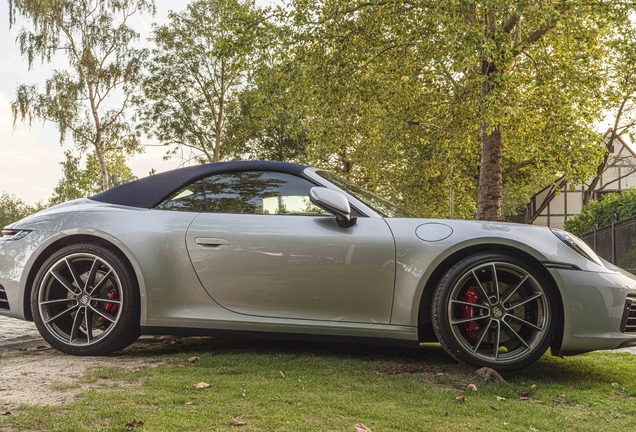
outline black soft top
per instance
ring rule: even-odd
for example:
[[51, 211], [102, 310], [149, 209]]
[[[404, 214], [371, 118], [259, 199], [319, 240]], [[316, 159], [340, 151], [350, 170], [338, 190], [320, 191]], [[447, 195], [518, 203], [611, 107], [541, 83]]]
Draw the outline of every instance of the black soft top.
[[283, 162], [269, 161], [238, 161], [234, 162], [220, 162], [201, 165], [177, 169], [150, 176], [118, 186], [96, 195], [89, 197], [89, 199], [105, 203], [142, 208], [152, 208], [159, 204], [173, 194], [192, 182], [214, 174], [245, 171], [271, 171], [287, 173], [300, 176], [307, 167], [303, 165]]

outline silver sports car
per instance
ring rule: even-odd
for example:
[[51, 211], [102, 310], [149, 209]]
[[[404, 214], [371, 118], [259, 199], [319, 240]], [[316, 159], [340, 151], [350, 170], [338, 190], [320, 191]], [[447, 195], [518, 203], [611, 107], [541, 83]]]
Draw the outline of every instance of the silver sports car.
[[0, 314], [34, 322], [46, 341], [62, 352], [79, 355], [100, 355], [123, 349], [142, 334], [206, 335], [360, 341], [417, 345], [425, 341], [439, 341], [449, 355], [461, 362], [508, 372], [532, 364], [550, 347], [555, 356], [636, 345], [636, 278], [597, 257], [581, 240], [565, 232], [532, 226], [476, 221], [418, 219], [381, 198], [323, 170], [295, 164], [255, 161], [219, 163], [186, 168], [144, 178], [87, 198], [52, 207], [6, 227], [0, 242]]

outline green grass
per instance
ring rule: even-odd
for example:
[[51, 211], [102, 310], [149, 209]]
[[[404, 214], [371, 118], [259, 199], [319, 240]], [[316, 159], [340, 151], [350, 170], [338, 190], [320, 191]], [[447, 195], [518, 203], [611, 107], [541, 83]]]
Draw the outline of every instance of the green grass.
[[[228, 430], [305, 431], [354, 431], [354, 424], [361, 422], [373, 431], [499, 431], [503, 430], [536, 431], [560, 430], [579, 431], [628, 431], [636, 428], [636, 355], [597, 353], [563, 359], [545, 356], [534, 365], [520, 372], [503, 375], [509, 384], [489, 384], [481, 382], [474, 376], [474, 369], [452, 362], [435, 343], [420, 349], [290, 342], [220, 341], [204, 339], [185, 339], [151, 353], [154, 359], [165, 360], [167, 364], [156, 367], [144, 366], [138, 371], [115, 367], [90, 369], [86, 375], [77, 379], [83, 382], [97, 382], [107, 375], [109, 385], [81, 393], [74, 403], [60, 407], [24, 407], [13, 416], [0, 417], [0, 429], [80, 431], [123, 431], [125, 424], [135, 419], [145, 424], [137, 431], [224, 431]], [[210, 388], [196, 389], [192, 386], [202, 381], [211, 384]], [[232, 416], [244, 422], [245, 426], [233, 426]], [[479, 388], [475, 393], [466, 388], [471, 382]], [[187, 359], [193, 356], [201, 357], [199, 361], [190, 364]], [[529, 394], [529, 401], [519, 400], [525, 391]], [[454, 399], [461, 395], [468, 397], [464, 403]], [[497, 396], [507, 398], [498, 402]]]

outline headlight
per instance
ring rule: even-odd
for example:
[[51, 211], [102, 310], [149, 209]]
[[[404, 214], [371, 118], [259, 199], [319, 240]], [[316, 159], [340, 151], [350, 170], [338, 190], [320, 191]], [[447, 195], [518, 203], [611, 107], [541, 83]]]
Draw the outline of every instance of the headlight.
[[561, 230], [551, 229], [554, 234], [562, 241], [579, 254], [589, 260], [603, 267], [603, 264], [597, 255], [584, 241], [573, 235], [567, 232]]
[[2, 237], [0, 237], [1, 240], [10, 241], [14, 241], [19, 240], [23, 238], [31, 232], [28, 230], [17, 230], [6, 228], [2, 230]]

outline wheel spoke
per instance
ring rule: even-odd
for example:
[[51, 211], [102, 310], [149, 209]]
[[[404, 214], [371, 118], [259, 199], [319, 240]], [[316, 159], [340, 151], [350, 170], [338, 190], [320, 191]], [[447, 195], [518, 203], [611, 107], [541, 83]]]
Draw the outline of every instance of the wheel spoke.
[[488, 317], [482, 316], [475, 316], [473, 317], [463, 318], [454, 320], [450, 323], [453, 325], [456, 325], [469, 322], [475, 321], [487, 318]]
[[94, 312], [110, 321], [112, 322], [110, 323], [114, 323], [116, 322], [116, 318], [107, 312], [103, 310], [99, 310], [99, 309], [94, 307], [91, 305], [90, 304], [90, 309]]
[[528, 275], [524, 275], [517, 284], [510, 292], [502, 302], [502, 304], [504, 304], [509, 301], [518, 290], [526, 281], [529, 277]]
[[[69, 341], [72, 344], [75, 339], [77, 339], [78, 334], [82, 320], [80, 317], [81, 312], [82, 314], [82, 309], [86, 308], [79, 308], [74, 318], [70, 334]], [[84, 311], [84, 316], [85, 314], [85, 310]]]
[[40, 302], [40, 305], [46, 305], [62, 303], [66, 303], [70, 301], [78, 302], [77, 301], [76, 299], [71, 299], [65, 298], [63, 299], [52, 300], [44, 301]]
[[[87, 308], [86, 311], [84, 315], [85, 319], [86, 334], [87, 338], [87, 343], [90, 344], [91, 342], [93, 328], [92, 327], [92, 312], [90, 312]], [[90, 314], [90, 319], [89, 317]]]
[[75, 305], [60, 313], [51, 318], [49, 318], [46, 322], [45, 320], [45, 324], [47, 324], [71, 312], [75, 309], [78, 308], [78, 304]]
[[64, 260], [66, 263], [69, 270], [78, 289], [81, 289], [82, 285], [81, 280], [75, 268], [69, 260], [65, 258]]
[[70, 292], [75, 295], [77, 294], [76, 288], [63, 276], [58, 272], [56, 271], [50, 271], [50, 274], [61, 284]]
[[94, 284], [95, 277], [97, 272], [98, 264], [98, 260], [96, 257], [92, 265], [85, 283], [84, 288], [85, 291], [88, 291], [89, 287]]
[[508, 310], [512, 310], [516, 308], [532, 301], [542, 296], [544, 294], [542, 293], [535, 293], [535, 294], [526, 298], [507, 309]]
[[513, 319], [514, 319], [518, 321], [524, 325], [536, 330], [537, 331], [544, 331], [544, 328], [540, 327], [525, 320], [514, 315], [508, 315]]
[[474, 269], [471, 273], [473, 277], [473, 278], [476, 282], [479, 289], [481, 293], [488, 301], [491, 305], [490, 299], [479, 279], [474, 271]]
[[99, 292], [108, 280], [113, 270], [109, 270], [104, 276], [93, 288], [88, 294], [91, 295], [95, 292]]
[[530, 345], [514, 330], [510, 324], [509, 324], [504, 320], [503, 322], [506, 326], [513, 334], [527, 349], [531, 349]]
[[119, 300], [111, 299], [93, 298], [91, 299], [94, 301], [109, 303], [120, 305], [121, 305], [121, 301]]
[[494, 262], [492, 265], [492, 280], [493, 288], [496, 299], [494, 303], [492, 304], [495, 304], [499, 302], [500, 298], [499, 286], [497, 276], [496, 266]]
[[477, 353], [477, 352], [487, 333], [490, 327], [491, 321], [492, 321], [491, 319], [486, 326], [483, 326], [481, 331], [477, 342], [473, 349], [473, 353]]
[[495, 361], [498, 360], [499, 348], [500, 338], [501, 326], [499, 321], [495, 320], [491, 321], [495, 323], [496, 323], [495, 338], [493, 346], [493, 356]]
[[488, 310], [489, 308], [486, 306], [485, 306], [478, 304], [467, 302], [462, 301], [458, 300], [451, 300], [451, 303], [471, 307], [475, 307]]

